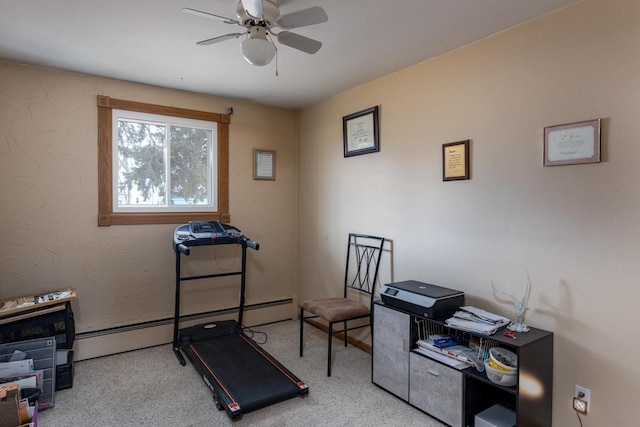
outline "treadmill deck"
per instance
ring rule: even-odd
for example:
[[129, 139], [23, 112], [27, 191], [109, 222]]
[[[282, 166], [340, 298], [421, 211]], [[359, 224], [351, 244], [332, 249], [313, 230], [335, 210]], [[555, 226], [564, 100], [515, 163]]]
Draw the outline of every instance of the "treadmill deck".
[[219, 409], [225, 409], [232, 419], [238, 419], [245, 413], [291, 398], [308, 395], [309, 387], [239, 329], [235, 321], [222, 321], [195, 326], [181, 330], [181, 348], [191, 361], [214, 394]]

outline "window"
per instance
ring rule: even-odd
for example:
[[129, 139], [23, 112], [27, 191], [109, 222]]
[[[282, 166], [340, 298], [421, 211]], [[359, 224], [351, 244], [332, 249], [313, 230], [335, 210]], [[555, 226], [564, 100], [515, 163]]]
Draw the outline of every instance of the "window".
[[215, 194], [216, 168], [215, 156], [217, 145], [217, 123], [191, 120], [120, 110], [112, 110], [113, 190], [113, 212], [128, 212], [215, 211], [218, 206]]
[[99, 201], [98, 225], [180, 223], [192, 220], [219, 220], [229, 223], [228, 194], [228, 138], [229, 116], [220, 114], [118, 100], [98, 95]]

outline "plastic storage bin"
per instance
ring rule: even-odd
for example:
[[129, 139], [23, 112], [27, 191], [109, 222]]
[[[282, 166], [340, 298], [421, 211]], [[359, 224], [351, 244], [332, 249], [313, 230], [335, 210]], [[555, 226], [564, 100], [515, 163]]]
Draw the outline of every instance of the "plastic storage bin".
[[56, 337], [57, 349], [72, 349], [75, 338], [75, 324], [70, 302], [67, 301], [60, 304], [30, 311], [7, 317], [1, 319], [0, 330], [0, 344], [11, 343], [47, 337]]
[[505, 386], [515, 386], [517, 379], [517, 371], [511, 373], [504, 371], [496, 369], [490, 366], [488, 358], [484, 362], [486, 374], [488, 379], [493, 382], [500, 385]]

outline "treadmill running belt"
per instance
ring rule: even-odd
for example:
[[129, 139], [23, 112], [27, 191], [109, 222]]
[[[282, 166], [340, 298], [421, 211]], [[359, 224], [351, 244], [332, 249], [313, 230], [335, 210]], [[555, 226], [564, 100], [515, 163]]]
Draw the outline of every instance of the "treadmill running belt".
[[253, 410], [300, 395], [300, 388], [297, 379], [265, 351], [258, 346], [242, 333], [225, 335], [196, 342], [186, 345], [188, 356], [191, 351], [200, 363], [193, 363], [202, 370], [201, 374], [206, 375], [206, 371], [224, 388], [234, 401], [238, 403], [244, 413]]

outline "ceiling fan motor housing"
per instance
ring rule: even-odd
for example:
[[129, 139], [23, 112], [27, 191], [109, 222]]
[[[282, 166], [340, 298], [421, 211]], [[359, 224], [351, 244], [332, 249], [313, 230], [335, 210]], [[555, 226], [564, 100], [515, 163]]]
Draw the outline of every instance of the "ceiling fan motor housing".
[[[275, 25], [280, 15], [279, 8], [272, 0], [263, 0], [263, 17], [252, 17], [248, 15], [241, 0], [240, 0], [236, 7], [236, 14], [240, 22], [244, 25], [250, 25], [252, 21], [257, 25], [267, 26], [267, 27]], [[258, 18], [257, 22], [255, 18]]]

